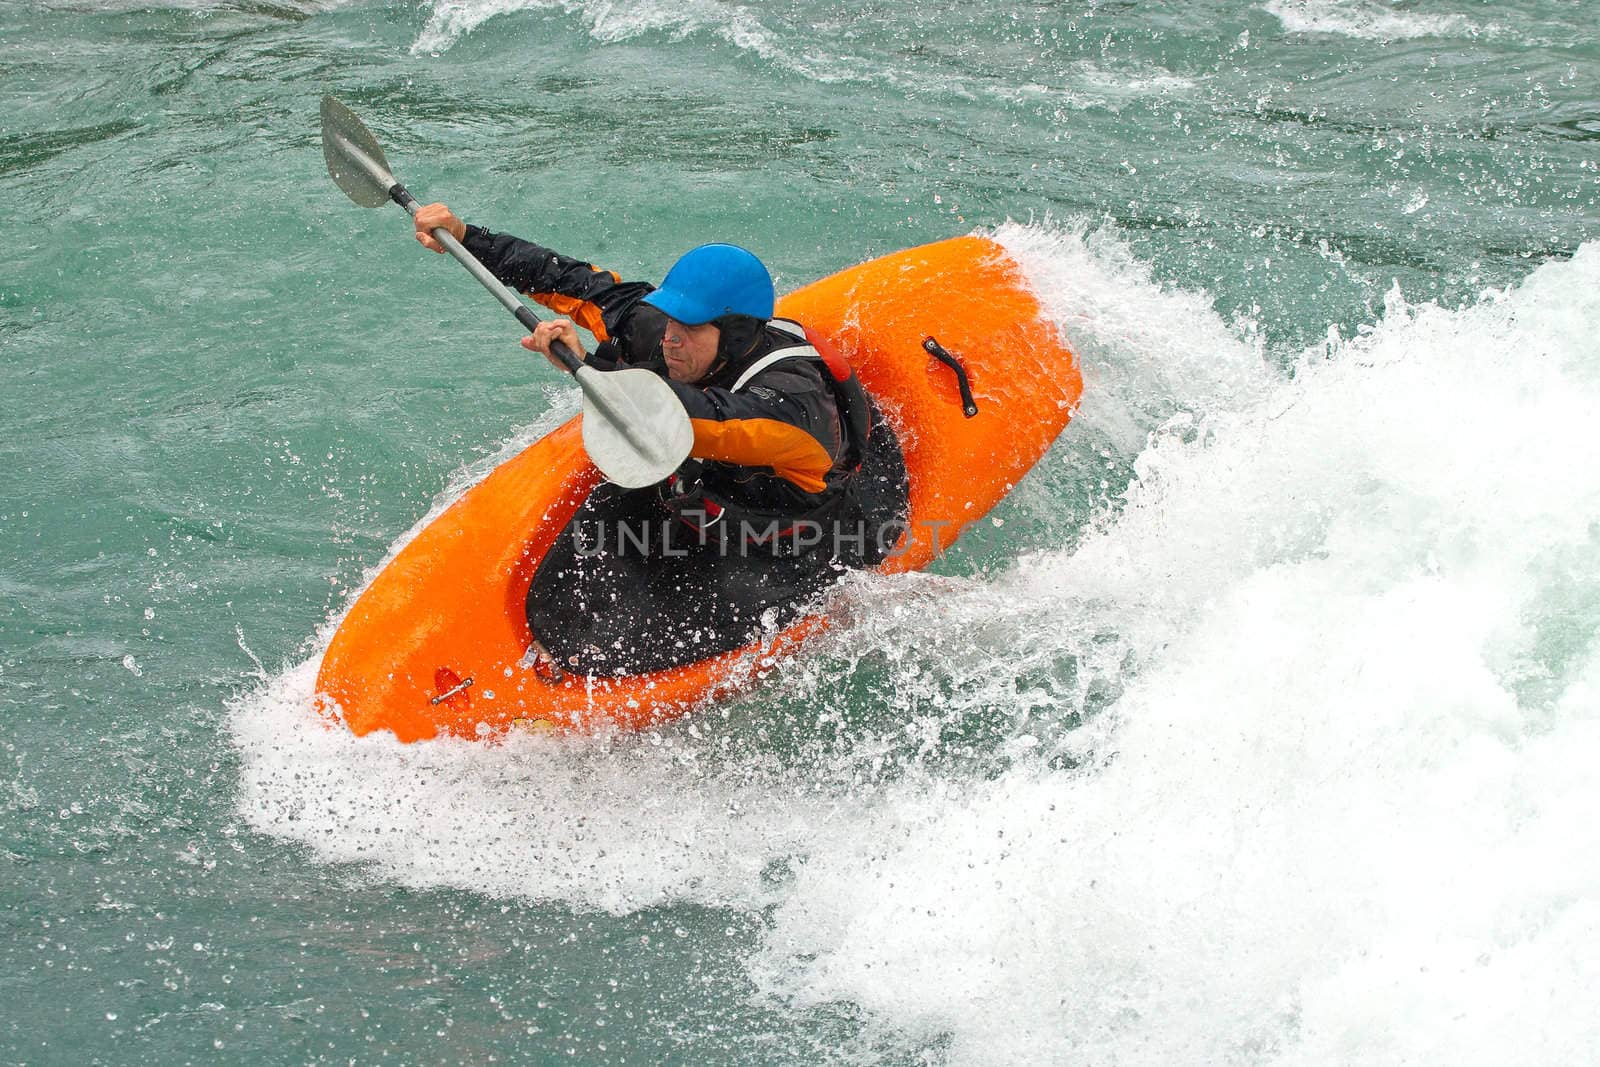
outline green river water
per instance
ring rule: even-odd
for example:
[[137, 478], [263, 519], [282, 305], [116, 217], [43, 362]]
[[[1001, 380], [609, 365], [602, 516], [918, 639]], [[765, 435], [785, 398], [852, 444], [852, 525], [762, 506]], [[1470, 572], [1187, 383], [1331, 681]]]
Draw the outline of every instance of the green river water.
[[[618, 0], [0, 0], [0, 610], [0, 1062], [25, 1064], [336, 1063], [1016, 1064], [1021, 1063], [1575, 1063], [1599, 1061], [1600, 784], [1600, 31], [1595, 0], [1206, 0], [1193, 4]], [[316, 118], [324, 92], [360, 112], [416, 195], [636, 278], [657, 279], [687, 246], [722, 239], [758, 250], [784, 290], [907, 245], [983, 231], [1010, 248], [1083, 365], [1083, 408], [1052, 451], [985, 526], [925, 576], [852, 578], [831, 634], [754, 692], [649, 734], [406, 745], [324, 729], [309, 696], [333, 620], [399, 540], [502, 458], [576, 410], [571, 386], [516, 346], [517, 330], [456, 266], [416, 248], [400, 210], [360, 211], [326, 178]]]

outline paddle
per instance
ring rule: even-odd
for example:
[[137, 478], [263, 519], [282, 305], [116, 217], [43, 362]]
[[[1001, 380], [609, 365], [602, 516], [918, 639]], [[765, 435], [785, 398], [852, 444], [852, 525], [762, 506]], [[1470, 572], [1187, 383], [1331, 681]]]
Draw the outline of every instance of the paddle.
[[[591, 460], [610, 481], [627, 488], [642, 488], [667, 478], [688, 456], [694, 434], [688, 415], [667, 382], [650, 371], [638, 368], [604, 372], [588, 366], [565, 344], [557, 340], [552, 350], [559, 361], [576, 379], [583, 393], [582, 438]], [[389, 170], [381, 148], [357, 116], [332, 96], [324, 96], [321, 106], [322, 146], [331, 178], [353, 202], [367, 208], [379, 207], [393, 199], [415, 217], [420, 205]], [[533, 311], [444, 229], [437, 227], [430, 233], [530, 332], [540, 321]]]

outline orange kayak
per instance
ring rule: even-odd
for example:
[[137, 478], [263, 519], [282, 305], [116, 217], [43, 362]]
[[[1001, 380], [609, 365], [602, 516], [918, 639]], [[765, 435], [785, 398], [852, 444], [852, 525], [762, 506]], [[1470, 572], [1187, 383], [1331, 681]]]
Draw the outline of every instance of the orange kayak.
[[[360, 735], [386, 729], [406, 743], [441, 736], [496, 737], [516, 725], [563, 729], [642, 728], [671, 718], [759, 679], [824, 625], [819, 616], [805, 617], [760, 644], [665, 671], [610, 679], [570, 674], [561, 682], [546, 682], [523, 662], [531, 638], [524, 603], [539, 562], [600, 477], [583, 452], [577, 417], [492, 471], [423, 530], [386, 565], [350, 607], [323, 658], [316, 688], [319, 708]], [[1076, 360], [1031, 293], [1021, 269], [997, 243], [982, 237], [961, 237], [885, 256], [807, 286], [781, 300], [777, 312], [834, 341], [898, 433], [910, 480], [910, 527], [896, 552], [874, 569], [883, 573], [922, 569], [998, 502], [1047, 451], [1075, 410], [1082, 388]], [[924, 349], [930, 335], [966, 369], [978, 414], [967, 416], [955, 372]]]

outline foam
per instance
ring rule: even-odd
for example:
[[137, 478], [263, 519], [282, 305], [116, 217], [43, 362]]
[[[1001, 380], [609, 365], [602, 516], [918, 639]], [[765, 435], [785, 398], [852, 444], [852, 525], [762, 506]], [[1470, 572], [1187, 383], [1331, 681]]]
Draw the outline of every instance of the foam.
[[712, 0], [651, 0], [647, 2], [619, 4], [609, 0], [433, 0], [428, 20], [411, 49], [412, 54], [441, 53], [485, 23], [498, 16], [527, 12], [557, 12], [577, 17], [593, 40], [603, 44], [615, 44], [658, 32], [682, 39], [696, 33], [708, 33], [746, 51], [823, 82], [845, 79], [823, 58], [796, 54], [784, 47], [778, 36], [766, 28], [750, 7], [722, 4]]
[[1268, 0], [1263, 9], [1278, 18], [1288, 33], [1327, 34], [1380, 41], [1402, 40], [1433, 37], [1446, 38], [1475, 37], [1486, 30], [1459, 13], [1425, 14], [1398, 10], [1374, 0]]
[[[656, 736], [654, 745], [627, 738], [514, 735], [501, 745], [449, 740], [404, 746], [385, 733], [362, 738], [308, 720], [306, 708], [320, 657], [284, 674], [251, 698], [234, 720], [234, 735], [245, 757], [239, 809], [257, 830], [308, 844], [324, 862], [362, 864], [370, 875], [420, 887], [454, 887], [503, 898], [564, 902], [576, 908], [622, 913], [682, 898], [736, 906], [752, 903], [752, 887], [760, 887], [760, 858], [785, 832], [803, 837], [804, 811], [781, 807], [732, 781], [721, 786], [698, 779], [696, 753]], [[737, 817], [747, 800], [767, 817], [753, 820]]]
[[[1383, 324], [1324, 359], [1310, 354], [1295, 380], [1235, 411], [1210, 435], [1156, 437], [1126, 508], [1070, 555], [1042, 555], [992, 584], [996, 602], [1023, 601], [1038, 621], [1059, 609], [1060, 631], [1036, 630], [1039, 643], [1073, 651], [1086, 631], [1114, 632], [1130, 653], [1121, 695], [1094, 724], [1043, 747], [1072, 751], [1080, 768], [1060, 771], [1041, 758], [978, 781], [903, 779], [808, 859], [754, 968], [772, 990], [803, 1004], [847, 998], [909, 1029], [948, 1037], [954, 1062], [1491, 1062], [1588, 1059], [1600, 1044], [1600, 1027], [1584, 1004], [1600, 966], [1590, 949], [1600, 916], [1600, 833], [1590, 816], [1600, 792], [1587, 770], [1600, 755], [1600, 646], [1597, 642], [1600, 489], [1587, 416], [1600, 400], [1591, 335], [1600, 322], [1600, 247], [1592, 246], [1464, 312], [1410, 307], [1393, 298]], [[1555, 591], [1575, 583], [1591, 594], [1579, 604]]]

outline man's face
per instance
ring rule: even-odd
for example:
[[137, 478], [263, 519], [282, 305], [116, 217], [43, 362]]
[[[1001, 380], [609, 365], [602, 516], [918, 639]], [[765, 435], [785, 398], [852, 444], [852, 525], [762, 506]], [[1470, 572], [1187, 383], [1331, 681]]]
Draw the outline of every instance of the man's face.
[[715, 324], [709, 323], [690, 327], [668, 317], [662, 345], [669, 376], [674, 381], [691, 384], [703, 378], [715, 363], [720, 339], [720, 330]]

